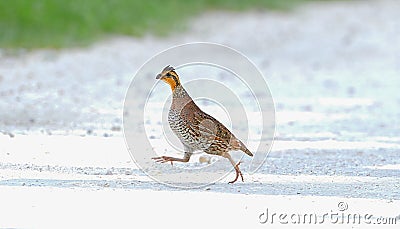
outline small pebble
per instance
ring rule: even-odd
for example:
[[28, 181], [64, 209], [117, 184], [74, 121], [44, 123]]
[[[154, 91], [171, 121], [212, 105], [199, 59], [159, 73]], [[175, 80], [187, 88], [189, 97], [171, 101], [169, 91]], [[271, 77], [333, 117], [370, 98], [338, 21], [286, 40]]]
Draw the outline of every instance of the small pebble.
[[204, 155], [199, 157], [199, 162], [201, 163], [205, 163], [210, 164], [211, 159], [212, 158], [206, 155]]
[[121, 131], [121, 127], [119, 126], [112, 126], [111, 129], [111, 131]]

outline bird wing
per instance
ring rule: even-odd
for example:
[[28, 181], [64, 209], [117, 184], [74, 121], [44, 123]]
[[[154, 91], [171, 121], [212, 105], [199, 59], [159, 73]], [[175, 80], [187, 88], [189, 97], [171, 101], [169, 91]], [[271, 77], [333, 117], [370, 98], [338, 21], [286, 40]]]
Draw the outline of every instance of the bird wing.
[[[253, 157], [253, 155], [242, 142], [238, 139], [221, 123], [216, 119], [210, 115], [204, 112], [193, 103], [192, 103], [184, 113], [191, 114], [187, 122], [188, 131], [200, 138], [205, 139], [211, 143], [215, 143], [218, 145], [224, 145], [229, 148], [240, 150]], [[190, 110], [193, 112], [188, 112]]]
[[210, 115], [200, 110], [198, 112], [194, 112], [194, 115], [192, 120], [190, 123], [190, 127], [197, 130], [201, 137], [206, 138], [213, 141], [221, 141], [226, 143], [230, 142], [232, 137], [234, 137], [228, 129], [221, 123], [216, 119]]

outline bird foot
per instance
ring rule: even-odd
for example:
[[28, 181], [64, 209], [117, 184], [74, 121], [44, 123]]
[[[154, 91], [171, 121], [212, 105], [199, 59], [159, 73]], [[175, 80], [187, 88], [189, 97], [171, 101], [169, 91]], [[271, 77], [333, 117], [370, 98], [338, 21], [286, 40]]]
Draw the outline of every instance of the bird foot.
[[175, 161], [175, 158], [167, 156], [163, 156], [159, 157], [155, 157], [151, 158], [156, 161], [155, 162], [163, 163], [170, 162], [171, 164], [172, 165], [173, 165], [173, 161]]
[[243, 183], [244, 181], [244, 179], [242, 173], [239, 168], [239, 166], [241, 162], [238, 162], [235, 166], [235, 168], [234, 166], [236, 172], [236, 176], [234, 180], [227, 183], [232, 184], [234, 183], [238, 180], [239, 174]]

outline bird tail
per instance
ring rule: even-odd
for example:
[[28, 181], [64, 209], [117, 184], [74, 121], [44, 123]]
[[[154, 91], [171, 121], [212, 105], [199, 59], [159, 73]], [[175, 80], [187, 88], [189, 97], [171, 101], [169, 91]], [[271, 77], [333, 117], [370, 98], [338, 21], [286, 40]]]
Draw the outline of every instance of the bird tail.
[[247, 155], [252, 156], [254, 155], [244, 146], [240, 149], [247, 154]]
[[243, 144], [240, 140], [233, 136], [233, 138], [231, 140], [231, 144], [235, 150], [240, 150], [247, 154], [247, 155], [252, 156], [254, 155], [249, 151], [251, 150], [248, 150], [244, 143]]
[[254, 156], [253, 155], [247, 147], [246, 147], [244, 143], [243, 143], [239, 140], [238, 140], [240, 148], [239, 149], [245, 153], [250, 156]]

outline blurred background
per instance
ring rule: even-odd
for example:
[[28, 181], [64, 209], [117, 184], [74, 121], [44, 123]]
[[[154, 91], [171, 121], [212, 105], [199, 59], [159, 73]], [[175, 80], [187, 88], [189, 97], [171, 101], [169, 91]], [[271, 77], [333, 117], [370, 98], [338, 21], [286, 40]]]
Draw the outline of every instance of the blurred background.
[[284, 1], [274, 0], [268, 0], [262, 1], [258, 0], [242, 1], [209, 0], [189, 1], [178, 0], [168, 1], [155, 0], [150, 2], [134, 0], [115, 0], [105, 1], [101, 3], [91, 0], [83, 2], [78, 1], [40, 0], [35, 1], [23, 0], [17, 0], [12, 2], [0, 1], [0, 28], [2, 32], [0, 43], [1, 47], [22, 48], [59, 48], [90, 44], [95, 41], [114, 35], [128, 35], [136, 37], [141, 37], [147, 34], [162, 35], [169, 35], [181, 31], [191, 25], [186, 22], [206, 11], [225, 10], [238, 12], [248, 10], [288, 10], [305, 3], [311, 0], [288, 0]]
[[3, 132], [40, 131], [44, 132], [65, 131], [78, 131], [82, 134], [112, 135], [121, 131], [122, 107], [125, 93], [134, 74], [147, 59], [166, 48], [186, 42], [201, 41], [215, 42], [230, 46], [244, 53], [259, 67], [264, 74], [275, 99], [278, 119], [277, 136], [290, 138], [304, 136], [323, 138], [344, 138], [349, 139], [370, 137], [399, 136], [399, 97], [397, 91], [399, 84], [399, 37], [398, 2], [394, 0], [372, 1], [309, 1], [305, 0], [227, 1], [212, 0], [190, 1], [105, 1], [101, 3], [94, 1], [59, 1], [45, 0], [31, 1], [17, 0], [13, 1], [0, 1], [0, 120]]

